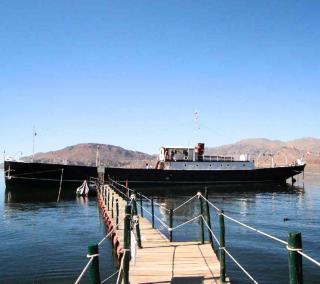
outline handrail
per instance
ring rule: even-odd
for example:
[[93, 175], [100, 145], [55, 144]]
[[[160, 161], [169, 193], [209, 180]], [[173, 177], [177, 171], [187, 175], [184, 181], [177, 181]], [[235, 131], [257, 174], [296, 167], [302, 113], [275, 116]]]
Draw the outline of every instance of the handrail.
[[[293, 249], [288, 247], [288, 242], [281, 239], [263, 231], [255, 228], [235, 219], [221, 211], [221, 209], [219, 208], [205, 197], [199, 192], [184, 202], [173, 209], [168, 209], [160, 204], [155, 202], [146, 196], [140, 193], [137, 194], [150, 202], [153, 201], [153, 203], [164, 209], [168, 212], [174, 212], [185, 206], [197, 197], [202, 199], [208, 203], [211, 207], [215, 209], [218, 215], [221, 215], [231, 221], [239, 225], [266, 237], [285, 245], [288, 251], [295, 251], [303, 257], [307, 259], [311, 262], [320, 267], [320, 262], [316, 260], [302, 251], [302, 249]], [[218, 239], [213, 232], [202, 214], [199, 215], [190, 219], [187, 221], [175, 227], [169, 226], [162, 220], [154, 214], [154, 216], [159, 222], [167, 231], [171, 232], [199, 218], [203, 220], [210, 233], [219, 246], [219, 249], [224, 251], [230, 258], [254, 283], [258, 283], [240, 264], [231, 254], [225, 247], [221, 247]], [[123, 188], [130, 191], [135, 193], [135, 191], [111, 179], [113, 183], [119, 185]], [[145, 211], [152, 217], [152, 213], [143, 206], [141, 204], [141, 210]], [[115, 189], [124, 194], [114, 186]]]

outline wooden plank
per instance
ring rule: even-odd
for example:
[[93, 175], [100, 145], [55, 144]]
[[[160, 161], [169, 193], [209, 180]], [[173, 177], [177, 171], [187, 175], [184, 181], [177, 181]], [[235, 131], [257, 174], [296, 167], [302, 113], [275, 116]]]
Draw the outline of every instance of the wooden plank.
[[[220, 264], [218, 259], [209, 243], [202, 244], [198, 242], [171, 242], [162, 234], [157, 229], [153, 229], [150, 222], [147, 219], [139, 217], [139, 222], [143, 249], [136, 248], [136, 252], [130, 264], [130, 284], [136, 284], [157, 283], [162, 284], [169, 283], [173, 284], [204, 283], [219, 283], [220, 271]], [[119, 211], [120, 213], [119, 220], [123, 219], [123, 213], [126, 202], [114, 191], [114, 200], [119, 199]], [[121, 244], [123, 237], [123, 225], [120, 225], [117, 232]], [[113, 218], [112, 223], [116, 222]], [[109, 186], [108, 190], [112, 190]]]

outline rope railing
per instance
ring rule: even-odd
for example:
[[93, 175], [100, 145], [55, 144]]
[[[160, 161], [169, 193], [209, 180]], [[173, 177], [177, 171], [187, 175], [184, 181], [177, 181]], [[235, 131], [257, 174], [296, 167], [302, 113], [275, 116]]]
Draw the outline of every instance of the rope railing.
[[[98, 252], [97, 254], [89, 255], [88, 253], [87, 258], [91, 258], [89, 260], [83, 269], [75, 282], [75, 284], [78, 284], [81, 280], [85, 273], [88, 269], [94, 258], [99, 256]], [[112, 232], [113, 233], [117, 226], [121, 224], [123, 222], [121, 221], [117, 223], [117, 224], [112, 230], [108, 232], [108, 234], [101, 239], [97, 246], [100, 246], [107, 238], [111, 236]], [[115, 276], [120, 270], [118, 270], [118, 271], [101, 282], [101, 283], [105, 283], [108, 280]]]
[[[286, 245], [288, 244], [287, 242], [280, 239], [276, 237], [262, 231], [252, 227], [231, 217], [227, 215], [224, 213], [222, 213], [223, 216], [228, 219], [240, 225], [257, 233], [265, 236], [269, 238], [277, 241], [281, 243]], [[218, 207], [213, 204], [206, 198], [201, 194], [201, 197], [210, 205], [219, 212], [222, 210], [218, 208]]]
[[233, 261], [248, 277], [249, 279], [253, 281], [253, 283], [259, 284], [258, 283], [253, 277], [252, 277], [248, 271], [244, 269], [244, 268], [231, 254], [225, 247], [223, 247], [219, 249], [223, 249], [225, 252]]
[[[224, 251], [230, 258], [247, 276], [254, 283], [258, 283], [253, 277], [232, 255], [221, 242], [216, 235], [212, 232], [210, 221], [209, 224], [202, 214], [192, 218], [185, 222], [174, 227], [172, 225], [172, 217], [173, 213], [185, 206], [195, 199], [197, 197], [204, 200], [206, 203], [216, 210], [217, 214], [218, 215], [227, 219], [237, 224], [258, 234], [266, 237], [284, 245], [286, 245], [288, 252], [295, 252], [308, 260], [319, 267], [320, 267], [320, 262], [303, 252], [301, 248], [293, 248], [289, 246], [289, 242], [283, 240], [277, 237], [258, 229], [244, 223], [226, 214], [217, 206], [205, 197], [202, 193], [198, 192], [198, 193], [188, 199], [184, 202], [173, 209], [169, 209], [165, 207], [144, 195], [140, 193], [136, 193], [139, 196], [150, 202], [152, 207], [152, 213], [140, 204], [141, 212], [145, 212], [152, 216], [152, 222], [154, 227], [154, 218], [159, 221], [163, 228], [170, 232], [170, 242], [172, 239], [172, 232], [183, 226], [188, 224], [201, 217], [201, 220], [205, 225], [209, 233], [218, 245], [220, 251]], [[154, 213], [153, 204], [159, 206], [159, 208], [163, 208], [165, 211], [170, 213], [170, 225], [168, 225], [155, 214]], [[123, 188], [130, 191], [135, 193], [135, 190], [130, 189], [119, 183], [115, 182]]]
[[79, 276], [75, 282], [75, 284], [81, 283], [80, 282], [85, 273], [88, 269], [95, 256], [94, 256], [90, 257], [90, 258], [88, 262], [83, 269]]

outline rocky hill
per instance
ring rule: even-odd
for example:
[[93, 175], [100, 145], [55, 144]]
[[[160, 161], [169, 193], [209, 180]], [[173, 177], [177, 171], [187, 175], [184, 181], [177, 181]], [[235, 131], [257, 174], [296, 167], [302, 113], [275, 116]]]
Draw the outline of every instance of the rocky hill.
[[[101, 165], [116, 167], [145, 167], [145, 164], [148, 163], [155, 166], [156, 160], [156, 156], [147, 154], [140, 152], [128, 150], [117, 146], [102, 144], [88, 143], [87, 143], [70, 146], [60, 150], [47, 152], [47, 153], [36, 153], [33, 161], [51, 163], [65, 163], [77, 165], [83, 165], [94, 166], [96, 165], [97, 151], [98, 150]], [[25, 161], [32, 161], [32, 155], [27, 157], [20, 158]]]
[[240, 154], [246, 154], [257, 163], [261, 166], [270, 166], [272, 157], [273, 157], [275, 163], [279, 165], [283, 165], [287, 162], [292, 163], [297, 159], [303, 157], [307, 162], [307, 171], [315, 171], [320, 170], [320, 139], [312, 138], [304, 138], [286, 142], [259, 138], [257, 139], [245, 139], [232, 144], [215, 147], [207, 148], [207, 153], [213, 155], [226, 155], [238, 158]]
[[[235, 143], [216, 147], [209, 147], [206, 144], [206, 155], [223, 155], [234, 156], [237, 160], [240, 154], [246, 154], [260, 166], [270, 166], [272, 157], [276, 165], [283, 165], [287, 162], [292, 163], [297, 159], [303, 157], [307, 162], [307, 171], [320, 171], [320, 139], [312, 138], [304, 138], [286, 142], [277, 140], [272, 140], [259, 138], [257, 139], [247, 139], [239, 141]], [[86, 143], [67, 147], [63, 149], [55, 151], [51, 151], [46, 153], [37, 153], [35, 156], [35, 161], [53, 163], [65, 163], [81, 165], [96, 165], [96, 156], [98, 148], [101, 164], [106, 166], [123, 167], [145, 167], [146, 163], [155, 166], [157, 159], [157, 155], [151, 155], [144, 153], [125, 149], [118, 146], [92, 143]], [[31, 156], [21, 158], [25, 161], [31, 161]]]

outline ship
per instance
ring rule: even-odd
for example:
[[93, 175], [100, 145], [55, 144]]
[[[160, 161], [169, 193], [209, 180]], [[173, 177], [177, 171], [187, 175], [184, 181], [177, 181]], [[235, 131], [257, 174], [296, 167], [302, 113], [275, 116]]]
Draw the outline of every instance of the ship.
[[[257, 167], [254, 161], [249, 159], [248, 155], [239, 155], [238, 160], [233, 156], [205, 155], [205, 150], [204, 143], [199, 143], [194, 147], [168, 146], [161, 147], [157, 164], [154, 168], [148, 165], [144, 168], [131, 168], [105, 167], [103, 171], [105, 181], [111, 178], [123, 183], [129, 183], [136, 186], [144, 185], [187, 184], [243, 184], [268, 183], [285, 184], [290, 177], [293, 184], [295, 180], [294, 177], [304, 171], [306, 164], [302, 159], [298, 159], [293, 163], [280, 166], [273, 163], [270, 167]], [[29, 185], [33, 186], [47, 184], [57, 184], [62, 181], [64, 185], [71, 185], [77, 187], [85, 180], [94, 179], [98, 177], [98, 167], [101, 173], [101, 165], [93, 166], [83, 166], [63, 164], [57, 164], [34, 162], [24, 162], [5, 159], [4, 163], [5, 177], [5, 182], [7, 187], [12, 187], [16, 185]]]

